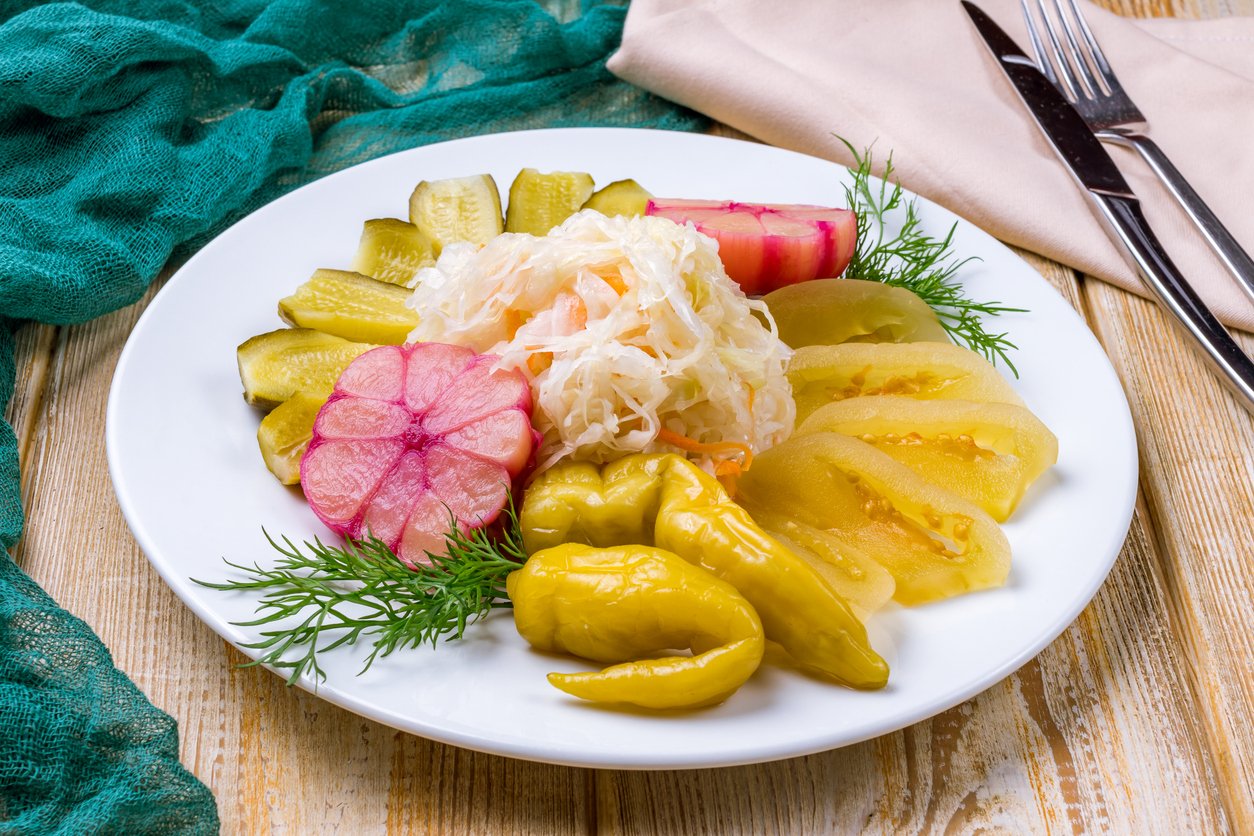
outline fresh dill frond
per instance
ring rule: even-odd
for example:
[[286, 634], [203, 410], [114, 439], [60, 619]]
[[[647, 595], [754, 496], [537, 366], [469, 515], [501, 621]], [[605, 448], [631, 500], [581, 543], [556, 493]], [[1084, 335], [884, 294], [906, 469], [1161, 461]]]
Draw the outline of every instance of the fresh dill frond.
[[[847, 140], [840, 138], [858, 163], [852, 171], [852, 183], [844, 188], [847, 205], [857, 213], [857, 241], [854, 255], [844, 274], [846, 278], [875, 281], [910, 290], [927, 303], [950, 336], [995, 363], [1000, 360], [1017, 376], [1017, 372], [1007, 352], [1015, 347], [1006, 332], [994, 333], [986, 329], [984, 319], [1005, 312], [1025, 312], [996, 302], [979, 302], [968, 298], [955, 274], [973, 258], [957, 259], [951, 250], [956, 224], [940, 239], [922, 231], [917, 202], [914, 198], [906, 200], [902, 187], [892, 179], [894, 170], [891, 152], [885, 162], [884, 173], [878, 184], [872, 185], [872, 151], [869, 147], [860, 154]], [[889, 214], [903, 208], [905, 215], [898, 232], [889, 235], [886, 222]]]
[[[255, 620], [235, 623], [240, 627], [273, 624], [297, 615], [301, 621], [262, 632], [263, 640], [241, 646], [264, 652], [245, 666], [264, 665], [290, 672], [286, 682], [290, 686], [308, 672], [323, 682], [327, 676], [318, 663], [318, 654], [372, 636], [374, 646], [361, 672], [369, 669], [374, 660], [399, 649], [461, 637], [467, 627], [494, 609], [510, 607], [505, 584], [506, 577], [526, 561], [516, 509], [508, 503], [500, 537], [481, 528], [464, 531], [453, 521], [447, 540], [447, 555], [428, 554], [430, 564], [410, 568], [382, 541], [370, 535], [360, 540], [348, 539], [344, 547], [330, 546], [316, 538], [300, 547], [284, 536], [279, 542], [263, 531], [268, 541], [282, 556], [273, 568], [225, 563], [250, 575], [248, 580], [215, 583], [192, 579], [201, 586], [228, 591], [263, 590]], [[331, 641], [318, 645], [324, 635]]]

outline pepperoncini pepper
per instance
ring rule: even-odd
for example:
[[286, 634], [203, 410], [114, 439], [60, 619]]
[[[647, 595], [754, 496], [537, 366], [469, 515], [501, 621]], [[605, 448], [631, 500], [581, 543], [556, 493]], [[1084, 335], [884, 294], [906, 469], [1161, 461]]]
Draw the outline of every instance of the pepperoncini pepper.
[[[724, 701], [757, 670], [766, 645], [761, 622], [752, 607], [730, 584], [664, 550], [637, 545], [600, 549], [578, 544], [565, 544], [537, 552], [506, 580], [518, 631], [535, 649], [568, 653], [599, 662], [618, 663], [600, 672], [548, 675], [549, 682], [566, 693], [595, 702], [628, 703], [649, 708], [695, 708]], [[676, 648], [689, 648], [694, 655], [640, 659], [645, 656]]]
[[801, 668], [856, 688], [872, 689], [885, 686], [889, 668], [869, 644], [865, 629], [846, 603], [811, 566], [758, 527], [745, 510], [733, 502], [716, 480], [685, 459], [675, 454], [632, 454], [598, 469], [595, 465], [577, 462], [562, 463], [541, 474], [527, 491], [520, 517], [525, 548], [531, 554], [564, 543], [583, 543], [602, 547], [629, 544], [651, 545], [670, 551], [726, 580], [755, 607], [768, 638], [779, 643]]

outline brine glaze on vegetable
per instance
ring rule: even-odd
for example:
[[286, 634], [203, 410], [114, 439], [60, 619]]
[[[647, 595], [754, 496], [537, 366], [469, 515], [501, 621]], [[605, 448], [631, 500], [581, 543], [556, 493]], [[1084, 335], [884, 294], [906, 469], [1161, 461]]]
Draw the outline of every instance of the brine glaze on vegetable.
[[300, 392], [323, 397], [329, 396], [339, 376], [352, 360], [377, 346], [347, 340], [312, 329], [300, 328], [284, 328], [250, 338], [237, 348], [237, 362], [245, 402], [268, 412]]
[[871, 647], [865, 629], [846, 603], [810, 566], [761, 530], [743, 508], [732, 502], [718, 482], [681, 456], [637, 454], [620, 459], [600, 469], [581, 461], [562, 464], [540, 475], [527, 490], [520, 518], [524, 544], [529, 553], [572, 542], [604, 547], [628, 544], [653, 545], [676, 554], [731, 584], [755, 607], [769, 638], [779, 643], [803, 670], [855, 688], [876, 689], [887, 683], [888, 665]]
[[405, 305], [410, 293], [404, 288], [354, 272], [320, 269], [291, 295], [280, 300], [278, 306], [281, 318], [296, 327], [313, 329], [359, 343], [397, 345], [405, 342], [408, 333], [417, 325], [418, 316]]
[[740, 481], [741, 500], [751, 512], [762, 511], [793, 518], [845, 540], [887, 568], [896, 581], [894, 599], [908, 607], [1003, 584], [1010, 569], [1010, 546], [996, 522], [977, 506], [921, 478], [916, 473], [863, 441], [831, 432], [818, 432], [796, 437], [762, 454]]
[[534, 438], [529, 419], [531, 396], [525, 380], [517, 372], [492, 370], [495, 359], [458, 346], [429, 343], [421, 345], [377, 348], [354, 361], [341, 376], [330, 399], [318, 414], [311, 442], [301, 464], [301, 485], [313, 510], [327, 526], [349, 538], [361, 539], [369, 534], [388, 544], [408, 564], [427, 562], [428, 552], [441, 553], [452, 521], [465, 528], [479, 528], [494, 521], [506, 505], [508, 489], [531, 459]]
[[723, 201], [656, 199], [648, 201], [646, 214], [667, 218], [678, 223], [691, 223], [700, 232], [718, 242], [720, 258], [728, 274], [747, 294], [756, 295], [766, 293], [779, 287], [820, 278], [840, 276], [854, 253], [857, 230], [857, 217], [850, 210], [809, 205], [763, 205]]
[[505, 223], [505, 232], [543, 236], [580, 209], [593, 194], [594, 184], [592, 177], [585, 172], [552, 172], [544, 173], [532, 168], [526, 168], [520, 171], [511, 185]]
[[763, 299], [774, 318], [782, 340], [794, 349], [815, 345], [831, 345], [852, 342], [948, 342], [949, 338], [933, 311], [912, 292], [876, 282], [851, 279], [820, 279], [800, 285], [791, 285], [768, 293]]
[[973, 352], [951, 344], [950, 343], [858, 344], [808, 346], [797, 350], [789, 362], [788, 375], [799, 419], [803, 420], [820, 407], [830, 402], [871, 395], [900, 396], [922, 399], [953, 399], [1022, 405], [1022, 401], [1010, 385], [989, 362]]
[[904, 464], [929, 481], [975, 503], [1001, 523], [1009, 518], [1030, 484], [1057, 461], [1057, 438], [1027, 409], [1018, 405], [944, 399], [928, 400], [880, 395], [859, 397], [835, 402], [819, 408], [798, 427], [797, 435], [828, 431], [856, 437]]
[[[549, 682], [566, 693], [593, 702], [630, 704], [653, 709], [699, 708], [727, 700], [755, 671], [762, 659], [765, 643], [762, 625], [753, 607], [733, 586], [666, 550], [641, 546], [598, 548], [568, 543], [534, 553], [523, 567], [509, 576], [507, 587], [518, 632], [537, 650], [568, 653], [600, 663], [618, 663], [600, 672], [548, 674]], [[691, 650], [691, 656], [661, 655], [674, 649]]]

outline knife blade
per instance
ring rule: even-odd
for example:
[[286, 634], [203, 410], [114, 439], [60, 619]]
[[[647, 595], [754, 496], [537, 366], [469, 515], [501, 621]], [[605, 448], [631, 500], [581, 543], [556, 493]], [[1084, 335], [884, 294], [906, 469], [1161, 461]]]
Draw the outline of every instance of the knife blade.
[[1248, 411], [1254, 412], [1254, 366], [1180, 273], [1149, 226], [1134, 192], [1084, 120], [1034, 63], [984, 11], [968, 0], [961, 3], [989, 50], [1040, 129], [1075, 180], [1086, 191], [1111, 237], [1119, 244], [1157, 298], [1177, 323], [1203, 347], [1206, 357]]
[[1047, 138], [1083, 188], [1100, 193], [1135, 197], [1118, 168], [1079, 114], [1011, 38], [977, 6], [964, 0], [963, 5], [989, 49], [1010, 80], [1016, 92], [1034, 117]]

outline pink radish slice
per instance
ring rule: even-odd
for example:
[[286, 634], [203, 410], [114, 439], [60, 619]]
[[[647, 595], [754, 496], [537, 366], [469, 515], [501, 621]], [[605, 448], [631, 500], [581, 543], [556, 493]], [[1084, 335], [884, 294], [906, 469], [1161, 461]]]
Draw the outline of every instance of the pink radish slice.
[[301, 462], [301, 485], [314, 512], [332, 530], [347, 537], [362, 538], [369, 533], [387, 543], [407, 564], [428, 562], [427, 552], [443, 554], [451, 513], [463, 530], [491, 524], [504, 508], [507, 490], [527, 465], [540, 438], [530, 424], [531, 393], [523, 374], [510, 370], [491, 370], [498, 358], [453, 345], [425, 344], [381, 347], [362, 354], [346, 368], [315, 422], [312, 439]]
[[660, 199], [648, 201], [646, 214], [667, 218], [679, 223], [692, 222], [697, 230], [718, 241], [720, 257], [728, 274], [749, 295], [760, 295], [783, 286], [818, 278], [834, 278], [843, 273], [853, 255], [856, 239], [857, 215], [850, 210], [806, 205], [762, 205], [717, 201]]

